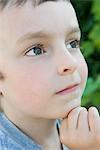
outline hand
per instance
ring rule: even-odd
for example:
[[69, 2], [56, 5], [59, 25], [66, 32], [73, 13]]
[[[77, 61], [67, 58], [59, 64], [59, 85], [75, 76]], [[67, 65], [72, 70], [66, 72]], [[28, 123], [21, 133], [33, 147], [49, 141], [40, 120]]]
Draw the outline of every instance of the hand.
[[85, 110], [87, 109], [82, 107], [78, 107], [74, 109], [73, 109], [66, 118], [62, 120], [60, 131], [60, 138], [61, 142], [72, 150], [100, 150], [100, 117], [98, 112], [96, 108], [94, 107], [89, 108], [89, 111]]

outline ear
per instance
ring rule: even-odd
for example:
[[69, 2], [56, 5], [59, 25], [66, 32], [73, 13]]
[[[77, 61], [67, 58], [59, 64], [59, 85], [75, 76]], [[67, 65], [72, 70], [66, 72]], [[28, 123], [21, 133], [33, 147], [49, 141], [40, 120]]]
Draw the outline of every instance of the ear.
[[3, 95], [2, 90], [2, 83], [1, 83], [4, 79], [4, 77], [2, 73], [0, 71], [0, 113], [2, 111], [1, 104], [1, 99]]
[[4, 77], [1, 71], [0, 74], [0, 97], [3, 96], [2, 89], [2, 82], [4, 79]]

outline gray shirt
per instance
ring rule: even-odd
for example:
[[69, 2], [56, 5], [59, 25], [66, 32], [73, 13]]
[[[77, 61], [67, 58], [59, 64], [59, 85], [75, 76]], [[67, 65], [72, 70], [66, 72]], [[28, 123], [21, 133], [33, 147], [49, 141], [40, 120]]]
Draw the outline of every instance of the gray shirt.
[[[38, 144], [26, 135], [20, 130], [8, 119], [4, 113], [0, 112], [0, 150], [43, 150], [43, 148]], [[68, 148], [66, 148], [63, 144], [63, 150], [68, 150]]]

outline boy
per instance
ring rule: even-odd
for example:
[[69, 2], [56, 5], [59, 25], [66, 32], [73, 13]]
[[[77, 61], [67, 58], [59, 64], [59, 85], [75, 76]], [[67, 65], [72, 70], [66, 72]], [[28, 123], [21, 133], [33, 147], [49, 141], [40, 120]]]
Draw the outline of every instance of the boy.
[[[73, 7], [69, 1], [60, 0], [56, 1], [24, 0], [11, 0], [7, 1], [1, 0], [0, 3], [0, 71], [0, 98], [3, 111], [0, 115], [0, 150], [61, 150], [61, 149], [65, 150], [68, 148], [72, 150], [100, 150], [100, 118], [96, 108], [90, 108], [88, 113], [85, 108], [80, 107], [81, 96], [84, 90], [87, 78], [87, 66], [81, 53], [79, 45], [80, 41], [80, 32], [76, 16]], [[63, 118], [60, 127], [59, 125], [59, 118]]]

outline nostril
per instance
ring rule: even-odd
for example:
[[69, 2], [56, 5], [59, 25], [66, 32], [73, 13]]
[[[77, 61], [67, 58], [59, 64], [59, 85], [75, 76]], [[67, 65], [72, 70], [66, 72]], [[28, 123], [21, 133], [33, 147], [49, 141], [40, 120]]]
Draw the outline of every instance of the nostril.
[[64, 73], [65, 72], [69, 69], [64, 69]]

